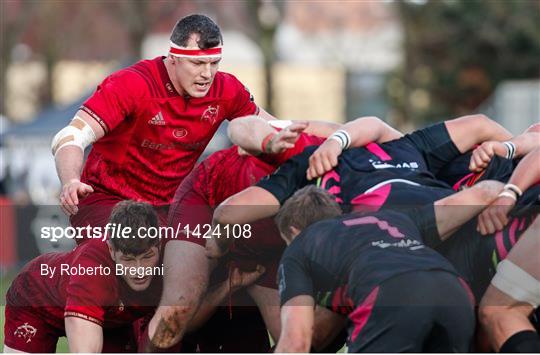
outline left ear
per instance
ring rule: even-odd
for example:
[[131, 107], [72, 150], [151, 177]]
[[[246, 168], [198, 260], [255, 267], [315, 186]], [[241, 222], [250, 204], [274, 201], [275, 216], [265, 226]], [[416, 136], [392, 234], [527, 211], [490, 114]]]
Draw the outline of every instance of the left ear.
[[108, 248], [109, 252], [112, 260], [115, 261], [114, 254], [114, 250], [112, 244], [110, 240], [108, 240], [106, 241]]
[[300, 234], [301, 230], [297, 228], [294, 226], [290, 226], [289, 229], [290, 227], [291, 236], [291, 240], [295, 240], [293, 239]]

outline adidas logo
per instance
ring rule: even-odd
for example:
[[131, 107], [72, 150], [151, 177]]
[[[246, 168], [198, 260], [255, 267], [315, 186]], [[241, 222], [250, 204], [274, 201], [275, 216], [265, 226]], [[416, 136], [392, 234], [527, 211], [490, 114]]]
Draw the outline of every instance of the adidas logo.
[[155, 125], [160, 125], [162, 126], [166, 124], [166, 123], [163, 117], [161, 112], [158, 113], [158, 114], [148, 121], [148, 124]]

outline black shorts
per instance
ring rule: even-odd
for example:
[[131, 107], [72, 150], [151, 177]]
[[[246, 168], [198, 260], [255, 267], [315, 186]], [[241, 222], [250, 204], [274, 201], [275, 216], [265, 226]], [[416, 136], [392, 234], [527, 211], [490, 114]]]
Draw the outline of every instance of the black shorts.
[[476, 218], [472, 220], [463, 226], [446, 241], [439, 246], [434, 248], [451, 262], [458, 272], [469, 284], [478, 303], [486, 290], [496, 272], [496, 268], [499, 262], [505, 259], [512, 248], [533, 221], [538, 210], [531, 207], [529, 213], [519, 216], [511, 218], [507, 226], [501, 231], [490, 235], [484, 236], [476, 231], [477, 222]]
[[457, 276], [444, 271], [432, 270], [406, 273], [387, 280], [373, 290], [369, 296], [359, 302], [355, 300], [356, 308], [349, 315], [350, 322], [348, 345], [350, 352], [386, 353], [409, 352], [468, 352], [474, 335], [475, 319], [471, 296], [468, 292], [465, 284]]

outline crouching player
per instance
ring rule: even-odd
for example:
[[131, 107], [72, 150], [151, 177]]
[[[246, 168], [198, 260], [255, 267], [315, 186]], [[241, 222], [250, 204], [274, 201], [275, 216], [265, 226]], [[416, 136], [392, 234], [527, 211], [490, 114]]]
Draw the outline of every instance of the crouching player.
[[[6, 295], [4, 352], [55, 352], [58, 338], [67, 335], [70, 352], [136, 352], [139, 331], [134, 325], [135, 321], [152, 314], [160, 299], [163, 273], [160, 240], [156, 238], [142, 238], [135, 232], [143, 228], [158, 227], [158, 216], [150, 204], [123, 200], [116, 205], [111, 214], [110, 223], [130, 227], [132, 232], [129, 238], [112, 238], [105, 243], [97, 240], [92, 240], [67, 253], [51, 253], [39, 256], [30, 262], [14, 280]], [[195, 317], [194, 327], [209, 317], [215, 307], [229, 293], [229, 283], [222, 283], [208, 296]], [[262, 274], [262, 270], [248, 274], [232, 273], [231, 280], [235, 289], [252, 282]]]
[[[348, 345], [351, 352], [468, 352], [473, 335], [475, 323], [472, 299], [468, 289], [449, 262], [424, 244], [423, 239], [446, 238], [459, 226], [471, 218], [482, 209], [481, 205], [493, 201], [502, 187], [500, 183], [487, 181], [472, 188], [406, 214], [393, 211], [384, 211], [340, 216], [342, 210], [330, 194], [313, 186], [306, 187], [296, 192], [282, 207], [276, 218], [279, 229], [288, 246], [282, 258], [278, 274], [281, 303], [282, 330], [276, 352], [309, 351], [313, 329], [313, 306], [315, 301], [337, 312], [347, 314], [350, 321]], [[450, 211], [444, 207], [458, 200], [472, 204], [470, 208]]]

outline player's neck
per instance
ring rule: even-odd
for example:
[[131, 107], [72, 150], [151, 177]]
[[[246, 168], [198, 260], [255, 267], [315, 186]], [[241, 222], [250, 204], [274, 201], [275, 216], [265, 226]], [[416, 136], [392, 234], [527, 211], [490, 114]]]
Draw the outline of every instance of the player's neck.
[[175, 75], [174, 76], [174, 71], [167, 57], [163, 58], [163, 62], [167, 71], [167, 74], [177, 93], [181, 96], [186, 96], [186, 94], [177, 81]]

